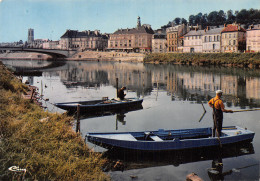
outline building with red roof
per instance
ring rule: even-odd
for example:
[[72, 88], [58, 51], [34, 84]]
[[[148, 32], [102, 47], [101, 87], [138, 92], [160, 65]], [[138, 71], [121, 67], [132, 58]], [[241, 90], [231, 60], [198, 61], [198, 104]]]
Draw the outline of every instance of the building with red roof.
[[230, 24], [226, 26], [223, 29], [221, 33], [222, 37], [222, 39], [221, 44], [222, 42], [221, 48], [222, 52], [242, 52], [246, 50], [246, 30], [239, 25], [241, 24]]

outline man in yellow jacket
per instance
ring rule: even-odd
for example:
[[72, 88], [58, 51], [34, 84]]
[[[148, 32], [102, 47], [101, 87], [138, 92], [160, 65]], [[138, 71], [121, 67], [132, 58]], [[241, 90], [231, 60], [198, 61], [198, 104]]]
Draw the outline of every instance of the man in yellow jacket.
[[231, 110], [226, 110], [222, 100], [221, 101], [222, 92], [223, 94], [222, 90], [217, 90], [216, 93], [216, 97], [212, 98], [208, 103], [211, 108], [213, 108], [213, 120], [214, 124], [213, 131], [213, 137], [215, 137], [216, 130], [217, 132], [217, 136], [220, 137], [221, 135], [223, 120], [223, 112], [232, 113], [234, 112]]

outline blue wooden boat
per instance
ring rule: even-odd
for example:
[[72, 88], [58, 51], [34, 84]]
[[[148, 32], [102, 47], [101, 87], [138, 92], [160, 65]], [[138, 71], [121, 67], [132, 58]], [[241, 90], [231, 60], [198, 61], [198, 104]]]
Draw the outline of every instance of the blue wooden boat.
[[119, 111], [127, 109], [135, 108], [136, 107], [140, 107], [143, 101], [143, 99], [135, 98], [128, 98], [123, 100], [115, 99], [110, 99], [104, 98], [100, 100], [85, 101], [71, 102], [57, 103], [54, 105], [69, 112], [69, 113], [73, 113], [77, 111], [77, 106], [79, 105], [81, 114], [82, 113], [92, 113], [110, 111]]
[[209, 128], [182, 129], [178, 130], [166, 130], [160, 129], [157, 131], [133, 132], [121, 132], [99, 133], [87, 133], [86, 137], [88, 141], [95, 144], [108, 149], [114, 149], [112, 148], [121, 149], [139, 150], [146, 151], [156, 151], [177, 150], [195, 148], [208, 147], [213, 146], [217, 146], [221, 143], [221, 145], [236, 143], [247, 141], [252, 142], [255, 133], [249, 130], [241, 128], [237, 126], [231, 126], [229, 127], [224, 127], [220, 138], [220, 142], [217, 137], [212, 137], [212, 128], [208, 127]]

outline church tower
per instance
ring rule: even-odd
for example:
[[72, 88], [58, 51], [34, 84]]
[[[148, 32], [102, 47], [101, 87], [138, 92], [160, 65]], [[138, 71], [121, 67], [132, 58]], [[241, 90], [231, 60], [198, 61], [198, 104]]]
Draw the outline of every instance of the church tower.
[[28, 29], [28, 41], [29, 45], [31, 43], [33, 43], [34, 39], [34, 29], [30, 29], [32, 28]]
[[141, 27], [141, 21], [139, 16], [138, 15], [137, 22], [137, 28]]

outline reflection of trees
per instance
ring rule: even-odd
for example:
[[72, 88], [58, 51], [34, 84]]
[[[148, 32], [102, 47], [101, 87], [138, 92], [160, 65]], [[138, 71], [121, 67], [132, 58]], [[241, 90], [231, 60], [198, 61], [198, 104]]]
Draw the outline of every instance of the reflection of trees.
[[[152, 70], [153, 73], [152, 77], [161, 77], [159, 85], [159, 89], [164, 89], [165, 87], [164, 83], [166, 82], [168, 84], [166, 86], [167, 94], [171, 96], [171, 100], [183, 100], [194, 101], [199, 103], [203, 101], [208, 101], [211, 97], [215, 96], [215, 91], [221, 88], [224, 92], [224, 96], [223, 100], [225, 100], [228, 107], [233, 105], [238, 106], [245, 109], [245, 106], [254, 107], [258, 107], [260, 104], [260, 96], [257, 92], [259, 89], [260, 79], [258, 78], [260, 74], [257, 74], [258, 70], [249, 70], [213, 67], [186, 66], [176, 65], [159, 65], [147, 64], [146, 67]], [[155, 85], [156, 80], [152, 80]], [[253, 75], [253, 78], [249, 77]]]
[[118, 83], [119, 87], [126, 86], [128, 91], [132, 91], [136, 92], [137, 96], [145, 96], [150, 94], [153, 89], [165, 90], [172, 100], [183, 100], [192, 101], [199, 103], [207, 101], [214, 96], [217, 89], [222, 89], [224, 92], [224, 99], [228, 107], [234, 105], [243, 108], [249, 105], [251, 107], [256, 107], [260, 106], [260, 96], [258, 92], [260, 85], [260, 78], [259, 70], [249, 70], [219, 67], [209, 67], [189, 66], [162, 64], [164, 65], [126, 63], [104, 62], [69, 62], [66, 70], [61, 71], [60, 75], [63, 82], [70, 87], [78, 86], [97, 87], [103, 84], [109, 84], [116, 87], [116, 77], [119, 81]]

